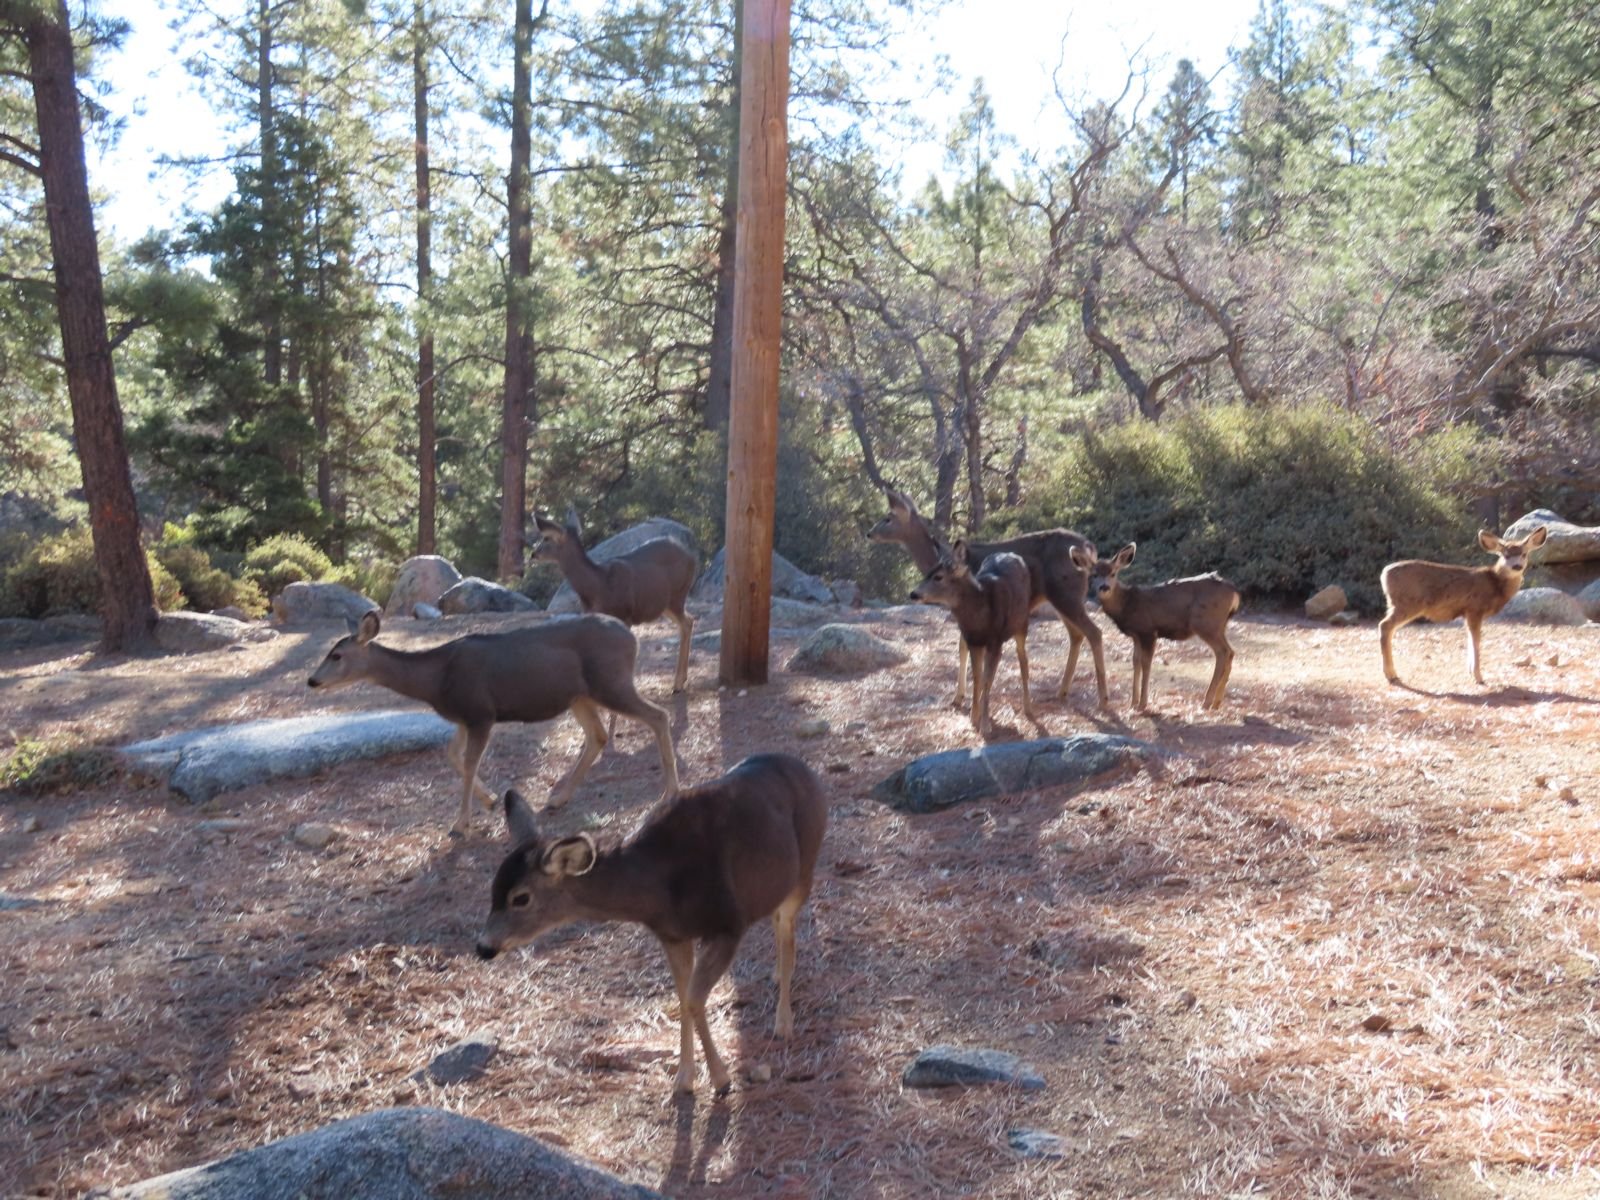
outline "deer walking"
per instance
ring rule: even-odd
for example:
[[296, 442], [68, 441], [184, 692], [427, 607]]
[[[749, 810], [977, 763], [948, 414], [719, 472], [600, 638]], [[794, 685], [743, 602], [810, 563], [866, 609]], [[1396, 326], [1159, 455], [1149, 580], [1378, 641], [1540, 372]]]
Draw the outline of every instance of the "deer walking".
[[1482, 620], [1499, 612], [1520, 589], [1531, 552], [1544, 544], [1549, 531], [1541, 525], [1518, 541], [1506, 541], [1483, 529], [1477, 537], [1483, 549], [1497, 557], [1492, 566], [1473, 568], [1410, 559], [1386, 565], [1380, 576], [1388, 610], [1379, 627], [1384, 673], [1391, 685], [1401, 683], [1392, 661], [1393, 632], [1420, 617], [1435, 622], [1464, 618], [1468, 635], [1468, 666], [1476, 684], [1484, 684], [1479, 659]]
[[1090, 587], [1115, 626], [1134, 641], [1132, 694], [1134, 707], [1142, 712], [1147, 708], [1150, 671], [1157, 639], [1184, 640], [1197, 635], [1215, 654], [1215, 668], [1203, 702], [1204, 709], [1220, 709], [1235, 656], [1226, 636], [1227, 623], [1240, 607], [1241, 595], [1231, 583], [1216, 574], [1173, 580], [1157, 585], [1125, 585], [1117, 575], [1133, 561], [1137, 543], [1129, 543], [1108, 560], [1099, 560], [1095, 549], [1073, 550], [1074, 560], [1090, 575]]
[[533, 559], [554, 560], [579, 597], [584, 613], [604, 613], [632, 626], [654, 622], [666, 613], [679, 625], [680, 637], [673, 692], [680, 692], [686, 689], [690, 646], [694, 622], [684, 608], [699, 566], [696, 555], [671, 537], [657, 537], [606, 562], [597, 564], [588, 554], [582, 542], [582, 529], [575, 509], [570, 506], [564, 524], [534, 515], [541, 538], [533, 544]]
[[[1069, 654], [1057, 695], [1066, 698], [1083, 642], [1088, 641], [1093, 660], [1100, 706], [1109, 705], [1101, 632], [1086, 610], [1087, 578], [1072, 558], [1073, 549], [1093, 549], [1092, 543], [1072, 530], [1056, 529], [1023, 534], [997, 543], [965, 543], [969, 568], [979, 570], [984, 560], [995, 553], [1012, 553], [1023, 559], [1030, 576], [1030, 609], [1048, 600], [1060, 616], [1069, 636]], [[932, 527], [904, 494], [885, 488], [890, 513], [867, 534], [871, 540], [902, 543], [923, 575], [937, 567], [943, 555], [941, 544]], [[964, 639], [958, 645], [958, 678], [953, 703], [961, 706], [965, 697], [968, 644]]]
[[664, 798], [677, 794], [677, 767], [667, 712], [639, 696], [633, 681], [638, 642], [622, 622], [599, 614], [556, 619], [542, 625], [503, 632], [467, 635], [421, 651], [404, 651], [376, 644], [381, 619], [374, 609], [337, 642], [306, 682], [313, 689], [332, 689], [365, 680], [424, 703], [458, 727], [446, 757], [462, 777], [464, 788], [459, 815], [449, 833], [462, 837], [470, 825], [470, 799], [477, 793], [489, 809], [496, 799], [476, 775], [496, 722], [544, 722], [570, 710], [585, 732], [585, 742], [576, 764], [551, 793], [550, 807], [558, 807], [567, 801], [608, 740], [599, 717], [600, 708], [627, 716], [651, 728], [661, 753]]
[[976, 573], [969, 568], [966, 543], [958, 540], [949, 557], [938, 563], [909, 595], [913, 602], [941, 605], [954, 614], [963, 644], [972, 661], [973, 685], [971, 719], [974, 730], [986, 737], [990, 730], [990, 700], [992, 685], [1004, 643], [1011, 640], [1016, 648], [1022, 684], [1023, 712], [1030, 719], [1035, 719], [1029, 689], [1029, 667], [1026, 644], [1031, 608], [1030, 574], [1024, 561], [1013, 553], [998, 553], [985, 558]]
[[827, 819], [827, 803], [817, 776], [799, 759], [782, 753], [750, 756], [720, 778], [687, 791], [656, 809], [637, 831], [619, 843], [600, 845], [586, 834], [557, 839], [541, 835], [528, 804], [514, 790], [505, 797], [507, 826], [516, 848], [503, 860], [492, 883], [490, 912], [475, 948], [483, 960], [526, 943], [546, 931], [577, 920], [627, 921], [643, 925], [658, 937], [666, 954], [679, 1001], [680, 1052], [673, 1090], [692, 1093], [696, 1076], [694, 1034], [698, 1032], [713, 1089], [724, 1092], [732, 1078], [714, 1044], [706, 1017], [706, 998], [732, 962], [746, 929], [769, 914], [773, 917], [777, 955], [776, 1036], [787, 1038], [793, 1029], [790, 989], [795, 957], [795, 919], [807, 899]]

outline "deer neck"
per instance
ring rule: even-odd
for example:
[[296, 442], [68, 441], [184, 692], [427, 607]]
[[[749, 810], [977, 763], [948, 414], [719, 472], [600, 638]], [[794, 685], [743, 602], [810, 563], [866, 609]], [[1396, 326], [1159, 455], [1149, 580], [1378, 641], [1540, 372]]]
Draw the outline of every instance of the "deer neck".
[[604, 590], [604, 573], [601, 567], [590, 557], [582, 544], [574, 539], [570, 539], [564, 544], [559, 561], [563, 573], [575, 591], [586, 604], [592, 603]]
[[626, 843], [599, 851], [592, 869], [572, 879], [571, 897], [587, 916], [594, 919], [635, 921], [651, 926], [655, 914], [667, 905], [668, 900], [658, 864], [653, 857]]
[[403, 651], [371, 643], [368, 647], [368, 680], [406, 697], [431, 703], [438, 693], [442, 670], [442, 660], [432, 651]]
[[926, 519], [918, 515], [914, 517], [912, 526], [901, 539], [909, 552], [917, 568], [925, 574], [933, 570], [941, 560], [941, 551]]

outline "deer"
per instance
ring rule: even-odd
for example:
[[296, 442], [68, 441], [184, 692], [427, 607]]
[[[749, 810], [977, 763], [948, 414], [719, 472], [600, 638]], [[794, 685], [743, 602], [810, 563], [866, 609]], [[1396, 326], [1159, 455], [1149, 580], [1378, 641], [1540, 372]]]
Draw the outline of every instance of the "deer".
[[976, 573], [970, 569], [966, 544], [958, 540], [948, 556], [933, 567], [909, 596], [913, 602], [943, 606], [955, 616], [963, 644], [972, 661], [973, 685], [971, 720], [974, 730], [986, 738], [990, 732], [989, 701], [1001, 651], [1006, 640], [1015, 643], [1022, 683], [1024, 716], [1036, 721], [1029, 692], [1029, 668], [1026, 645], [1031, 609], [1030, 573], [1024, 561], [1016, 554], [1001, 552], [985, 558]]
[[582, 540], [582, 529], [575, 508], [569, 506], [564, 524], [534, 514], [540, 539], [530, 541], [533, 560], [553, 560], [576, 592], [585, 613], [604, 613], [632, 626], [654, 622], [666, 613], [678, 624], [680, 636], [673, 692], [686, 690], [690, 645], [694, 622], [684, 608], [698, 569], [698, 556], [671, 537], [657, 537], [606, 562], [598, 563], [589, 557]]
[[1421, 617], [1433, 622], [1464, 618], [1468, 636], [1468, 667], [1476, 684], [1484, 685], [1479, 658], [1482, 620], [1499, 612], [1520, 589], [1531, 553], [1546, 542], [1548, 528], [1540, 525], [1520, 540], [1508, 541], [1483, 528], [1478, 535], [1479, 546], [1497, 558], [1491, 566], [1474, 568], [1409, 559], [1388, 564], [1381, 573], [1380, 581], [1387, 603], [1387, 611], [1380, 624], [1380, 640], [1384, 672], [1389, 684], [1401, 684], [1392, 659], [1393, 632]]
[[375, 643], [382, 623], [377, 610], [368, 611], [358, 622], [348, 618], [348, 633], [334, 644], [307, 680], [309, 688], [330, 690], [366, 680], [426, 704], [457, 728], [445, 754], [465, 785], [458, 817], [449, 835], [462, 838], [470, 827], [470, 801], [476, 793], [488, 810], [496, 800], [476, 774], [497, 722], [544, 722], [570, 710], [583, 729], [586, 739], [577, 762], [550, 795], [550, 808], [565, 804], [609, 739], [598, 716], [601, 708], [645, 724], [655, 734], [663, 768], [663, 799], [677, 794], [678, 772], [667, 712], [639, 696], [633, 681], [638, 642], [620, 620], [598, 614], [559, 618], [535, 627], [463, 636], [421, 651], [404, 651]]
[[622, 921], [643, 925], [655, 935], [665, 951], [679, 1003], [679, 1057], [673, 1092], [693, 1093], [696, 1076], [694, 1033], [698, 1033], [713, 1090], [726, 1092], [732, 1078], [713, 1041], [706, 1017], [706, 998], [733, 961], [747, 928], [770, 914], [774, 922], [778, 994], [773, 1032], [781, 1039], [792, 1035], [794, 1024], [790, 993], [795, 957], [795, 920], [808, 897], [827, 819], [827, 802], [817, 776], [797, 757], [776, 753], [751, 756], [717, 779], [685, 791], [656, 809], [632, 835], [602, 844], [585, 833], [560, 838], [541, 833], [528, 803], [514, 789], [505, 795], [505, 817], [513, 848], [499, 866], [491, 887], [490, 910], [475, 947], [485, 961], [527, 943], [548, 930], [579, 920]]
[[[1087, 577], [1070, 557], [1074, 548], [1094, 549], [1092, 543], [1077, 533], [1063, 528], [1026, 533], [995, 543], [966, 542], [968, 567], [977, 571], [990, 555], [1009, 552], [1022, 558], [1030, 574], [1030, 610], [1048, 601], [1059, 614], [1069, 636], [1068, 658], [1057, 694], [1058, 698], [1066, 698], [1082, 645], [1087, 640], [1092, 654], [1101, 708], [1109, 705], [1101, 632], [1086, 609]], [[939, 564], [943, 555], [942, 542], [929, 521], [918, 512], [908, 496], [891, 488], [884, 489], [890, 512], [867, 533], [872, 541], [902, 543], [925, 576]], [[964, 638], [958, 643], [957, 687], [951, 702], [960, 707], [965, 701], [968, 644]]]
[[1136, 710], [1147, 711], [1150, 670], [1157, 638], [1182, 641], [1197, 636], [1215, 653], [1215, 668], [1201, 707], [1209, 710], [1221, 707], [1235, 654], [1225, 635], [1228, 622], [1241, 606], [1240, 592], [1217, 573], [1172, 580], [1156, 585], [1127, 585], [1117, 577], [1134, 559], [1137, 543], [1130, 542], [1108, 560], [1100, 560], [1094, 548], [1072, 550], [1074, 561], [1090, 576], [1090, 587], [1108, 618], [1134, 642], [1132, 698]]

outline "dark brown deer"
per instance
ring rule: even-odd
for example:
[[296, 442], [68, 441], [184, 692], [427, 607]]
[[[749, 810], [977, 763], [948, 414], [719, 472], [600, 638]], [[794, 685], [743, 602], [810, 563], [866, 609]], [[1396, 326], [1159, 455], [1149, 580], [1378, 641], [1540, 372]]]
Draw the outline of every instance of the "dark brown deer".
[[680, 638], [673, 690], [678, 693], [686, 689], [690, 646], [694, 621], [684, 608], [698, 569], [698, 560], [694, 553], [670, 537], [655, 538], [602, 564], [589, 557], [582, 541], [582, 532], [576, 511], [570, 507], [564, 524], [534, 516], [541, 538], [533, 544], [533, 559], [554, 560], [576, 593], [584, 612], [610, 615], [631, 626], [652, 622], [669, 614], [680, 628]]
[[1100, 561], [1094, 549], [1073, 552], [1078, 565], [1090, 575], [1090, 588], [1113, 623], [1134, 641], [1132, 690], [1134, 707], [1142, 712], [1147, 708], [1150, 670], [1157, 639], [1182, 640], [1197, 636], [1212, 649], [1217, 663], [1203, 702], [1204, 709], [1220, 708], [1235, 656], [1225, 634], [1228, 622], [1241, 605], [1240, 593], [1230, 582], [1215, 574], [1173, 580], [1157, 585], [1125, 585], [1117, 575], [1133, 561], [1137, 543], [1129, 543], [1110, 559]]
[[691, 789], [656, 809], [638, 830], [619, 843], [598, 844], [585, 833], [559, 839], [542, 835], [527, 804], [514, 790], [505, 796], [507, 822], [515, 849], [503, 860], [492, 883], [490, 912], [476, 947], [484, 960], [528, 942], [546, 931], [577, 920], [626, 921], [644, 925], [660, 940], [669, 962], [679, 1003], [680, 1051], [674, 1091], [693, 1092], [695, 1079], [694, 1032], [698, 1032], [713, 1089], [721, 1093], [732, 1079], [714, 1044], [704, 1008], [712, 988], [731, 965], [746, 929], [770, 913], [774, 922], [778, 992], [774, 1033], [787, 1038], [793, 1029], [790, 989], [795, 956], [795, 919], [808, 897], [827, 818], [827, 803], [816, 775], [800, 759], [780, 753], [749, 757], [720, 778]]
[[1035, 721], [1029, 689], [1029, 668], [1026, 644], [1031, 609], [1030, 578], [1026, 563], [1016, 554], [1000, 553], [987, 557], [975, 573], [969, 568], [965, 543], [958, 540], [949, 557], [940, 561], [910, 594], [912, 602], [941, 605], [952, 612], [973, 665], [973, 689], [971, 716], [973, 729], [986, 738], [990, 730], [990, 695], [1001, 652], [1007, 640], [1015, 644], [1021, 674], [1024, 716]]
[[375, 644], [381, 621], [375, 609], [351, 626], [307, 680], [311, 688], [331, 689], [367, 680], [425, 704], [458, 727], [446, 756], [463, 778], [464, 789], [458, 818], [450, 835], [464, 836], [470, 821], [470, 801], [475, 792], [492, 808], [495, 796], [477, 779], [477, 769], [497, 723], [548, 721], [570, 710], [585, 732], [585, 743], [576, 764], [551, 793], [550, 807], [564, 805], [608, 740], [598, 710], [620, 713], [651, 728], [661, 753], [664, 798], [677, 794], [677, 767], [667, 712], [640, 697], [633, 682], [638, 643], [629, 629], [618, 620], [598, 614], [561, 618], [536, 626], [502, 632], [467, 635], [421, 651], [403, 651]]
[[[1087, 575], [1077, 568], [1071, 556], [1074, 548], [1094, 549], [1091, 542], [1071, 530], [1055, 529], [1023, 534], [997, 543], [966, 542], [967, 565], [975, 571], [989, 555], [1005, 552], [1019, 555], [1028, 567], [1030, 578], [1030, 604], [1034, 609], [1047, 600], [1058, 612], [1069, 635], [1069, 651], [1057, 698], [1066, 697], [1084, 640], [1088, 642], [1093, 659], [1101, 707], [1109, 705], [1101, 632], [1086, 610]], [[904, 494], [885, 488], [890, 513], [868, 532], [871, 540], [900, 543], [906, 547], [916, 565], [925, 575], [941, 561], [941, 544], [932, 527]], [[953, 702], [959, 706], [965, 699], [967, 642], [958, 643], [958, 682]]]
[[1385, 676], [1392, 685], [1400, 683], [1392, 658], [1392, 637], [1396, 630], [1421, 617], [1436, 623], [1464, 617], [1468, 635], [1468, 664], [1475, 683], [1484, 684], [1480, 666], [1481, 622], [1503, 609], [1520, 588], [1531, 552], [1544, 544], [1548, 531], [1540, 525], [1519, 541], [1506, 541], [1483, 529], [1477, 537], [1483, 549], [1496, 556], [1496, 561], [1488, 567], [1471, 568], [1410, 559], [1389, 564], [1381, 573], [1381, 583], [1387, 602], [1387, 612], [1380, 624], [1380, 639]]

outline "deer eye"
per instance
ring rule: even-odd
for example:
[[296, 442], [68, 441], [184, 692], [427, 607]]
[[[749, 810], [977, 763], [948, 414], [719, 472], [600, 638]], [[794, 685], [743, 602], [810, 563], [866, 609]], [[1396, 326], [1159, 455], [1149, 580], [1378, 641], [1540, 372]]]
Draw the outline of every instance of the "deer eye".
[[512, 907], [517, 908], [526, 908], [531, 902], [531, 893], [524, 891], [514, 894], [511, 898], [510, 902]]

